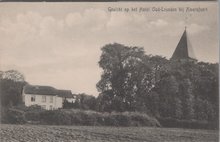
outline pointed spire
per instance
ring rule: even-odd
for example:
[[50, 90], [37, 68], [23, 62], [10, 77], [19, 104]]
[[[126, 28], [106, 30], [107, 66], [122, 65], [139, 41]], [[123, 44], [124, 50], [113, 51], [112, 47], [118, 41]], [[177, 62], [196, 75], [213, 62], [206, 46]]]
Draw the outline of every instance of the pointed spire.
[[197, 60], [189, 56], [189, 49], [187, 37], [187, 33], [186, 31], [187, 27], [185, 25], [185, 29], [176, 48], [171, 58], [171, 60]]

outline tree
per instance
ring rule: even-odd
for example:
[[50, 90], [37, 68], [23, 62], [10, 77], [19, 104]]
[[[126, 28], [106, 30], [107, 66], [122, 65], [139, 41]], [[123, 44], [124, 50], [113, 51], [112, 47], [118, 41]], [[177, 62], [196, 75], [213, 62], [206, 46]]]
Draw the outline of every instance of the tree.
[[147, 111], [147, 113], [152, 115], [158, 118], [159, 116], [160, 118], [160, 95], [155, 91], [151, 91], [149, 95], [146, 96], [145, 100], [145, 104], [147, 108], [148, 113]]
[[73, 102], [69, 102], [65, 99], [64, 98], [63, 104], [63, 108], [66, 109], [70, 109], [75, 107], [74, 103]]
[[169, 76], [163, 77], [156, 85], [155, 90], [159, 95], [159, 112], [161, 117], [165, 117], [180, 118], [182, 114], [182, 107], [181, 102], [179, 98], [179, 84], [174, 76], [170, 75]]
[[180, 87], [180, 93], [182, 101], [182, 105], [183, 117], [185, 119], [193, 119], [194, 117], [194, 108], [193, 110], [194, 102], [194, 97], [192, 93], [192, 91], [193, 87], [191, 81], [189, 79], [185, 79], [181, 82]]
[[137, 47], [130, 47], [115, 43], [106, 45], [102, 49], [102, 54], [100, 58], [99, 65], [103, 70], [100, 81], [97, 84], [97, 88], [100, 94], [97, 99], [98, 109], [101, 111], [140, 111], [159, 117], [169, 117], [179, 119], [191, 119], [206, 120], [210, 121], [217, 120], [219, 107], [219, 101], [218, 89], [219, 85], [218, 74], [218, 63], [214, 64], [201, 62], [189, 61], [183, 61], [167, 60], [166, 58], [159, 56], [145, 55], [143, 48]]
[[111, 108], [112, 106], [111, 98], [112, 94], [111, 96], [111, 91], [107, 91], [104, 93], [100, 93], [98, 97], [97, 98], [97, 110], [103, 112], [103, 111], [106, 112], [110, 112], [114, 109]]
[[196, 98], [195, 101], [194, 109], [195, 111], [195, 119], [200, 120], [213, 121], [211, 122], [215, 121], [218, 121], [218, 115], [217, 111], [215, 111], [213, 107], [214, 107], [214, 105], [207, 101], [207, 100], [199, 98]]
[[81, 109], [89, 110], [88, 109], [92, 110], [96, 110], [97, 105], [96, 98], [94, 96], [88, 95], [84, 93], [80, 94], [77, 95], [75, 103], [74, 102], [73, 107]]
[[24, 80], [24, 76], [20, 73], [18, 71], [12, 70], [8, 70], [10, 71], [2, 72], [2, 78], [0, 80], [0, 90], [1, 104], [2, 106], [6, 106], [8, 107], [13, 105], [17, 105], [22, 103], [22, 94], [23, 86], [27, 83]]
[[0, 79], [3, 79], [3, 73], [5, 72], [1, 71], [0, 72]]
[[165, 76], [169, 73], [168, 70], [170, 71], [170, 67], [169, 62], [165, 57], [162, 57], [157, 55], [155, 56], [149, 55], [149, 57], [148, 61], [151, 65], [152, 71], [152, 75], [155, 82], [154, 82], [155, 84], [159, 82], [163, 77], [164, 76]]
[[135, 102], [140, 98], [145, 95], [147, 95], [152, 88], [152, 82], [151, 69], [150, 65], [148, 61], [148, 56], [145, 55], [143, 48], [135, 47], [130, 47], [115, 43], [113, 44], [108, 44], [102, 48], [102, 54], [99, 62], [99, 66], [104, 70], [102, 74], [101, 79], [97, 84], [97, 88], [100, 93], [104, 96], [109, 95], [108, 105], [112, 106], [111, 108], [116, 111], [124, 111], [126, 110], [131, 111], [135, 110]]
[[2, 79], [6, 79], [15, 81], [16, 82], [24, 82], [25, 80], [24, 75], [19, 72], [15, 70], [9, 70], [2, 73]]

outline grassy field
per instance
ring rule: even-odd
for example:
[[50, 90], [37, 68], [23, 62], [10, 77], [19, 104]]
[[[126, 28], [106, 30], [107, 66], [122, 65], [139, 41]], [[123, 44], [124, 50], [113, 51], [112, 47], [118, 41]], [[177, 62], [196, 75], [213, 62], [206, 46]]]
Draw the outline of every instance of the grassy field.
[[187, 129], [165, 128], [141, 127], [108, 127], [76, 126], [54, 126], [32, 125], [11, 125], [1, 124], [0, 134], [1, 142], [218, 142], [218, 131], [210, 130], [197, 130]]

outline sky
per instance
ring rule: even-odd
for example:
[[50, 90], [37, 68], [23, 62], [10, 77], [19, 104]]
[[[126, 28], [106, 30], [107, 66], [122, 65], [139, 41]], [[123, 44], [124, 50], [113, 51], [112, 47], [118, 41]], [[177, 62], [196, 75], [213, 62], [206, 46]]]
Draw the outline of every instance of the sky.
[[[130, 46], [137, 46], [145, 48], [145, 54], [160, 55], [169, 59], [172, 55], [179, 40], [186, 26], [189, 41], [194, 51], [195, 57], [200, 61], [215, 63], [219, 61], [218, 28], [218, 17], [217, 2], [132, 2], [88, 3], [48, 3], [44, 2], [38, 3], [0, 3], [0, 70], [3, 71], [14, 69], [24, 74], [26, 81], [34, 85], [43, 85], [52, 86], [58, 89], [63, 89], [72, 90], [72, 93], [85, 93], [90, 95], [99, 96], [95, 85], [100, 79], [102, 71], [98, 64], [101, 53], [101, 48], [105, 45], [111, 43], [118, 43]], [[186, 8], [202, 8], [203, 11], [180, 12], [177, 8]], [[178, 11], [152, 11], [158, 8], [165, 9], [176, 8]], [[140, 8], [150, 9], [150, 11], [145, 11], [139, 12]], [[124, 9], [129, 9], [129, 11], [124, 11]], [[137, 10], [131, 11], [132, 8]], [[114, 9], [116, 11], [109, 11]]]

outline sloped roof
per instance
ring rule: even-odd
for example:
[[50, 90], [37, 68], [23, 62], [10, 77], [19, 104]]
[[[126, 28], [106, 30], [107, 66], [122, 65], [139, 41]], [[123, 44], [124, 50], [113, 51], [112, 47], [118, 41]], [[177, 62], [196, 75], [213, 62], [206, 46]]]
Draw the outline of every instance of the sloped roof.
[[46, 86], [32, 85], [25, 85], [24, 88], [24, 93], [27, 94], [45, 95], [58, 96], [66, 98], [73, 98], [74, 96], [71, 92], [71, 90], [59, 90], [55, 88], [50, 86]]
[[194, 57], [192, 55], [195, 53], [188, 53], [193, 51], [188, 49], [192, 49], [188, 47], [190, 46], [189, 45], [188, 42], [186, 29], [185, 29], [180, 39], [179, 43], [178, 43], [176, 48], [171, 58], [171, 60], [175, 60], [186, 59], [194, 59]]
[[58, 96], [68, 98], [72, 98], [74, 96], [71, 92], [70, 90], [57, 90], [58, 92]]

